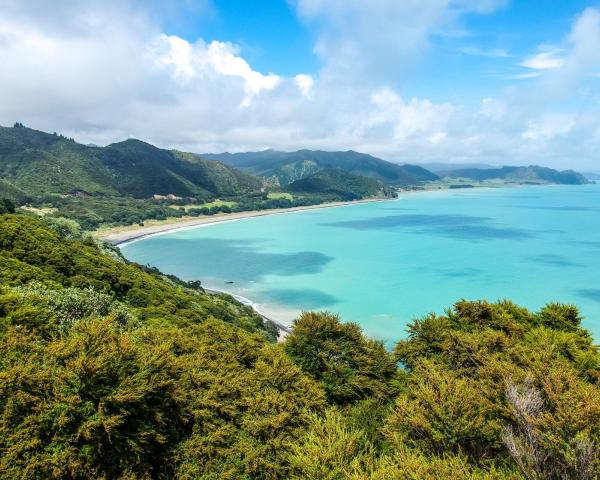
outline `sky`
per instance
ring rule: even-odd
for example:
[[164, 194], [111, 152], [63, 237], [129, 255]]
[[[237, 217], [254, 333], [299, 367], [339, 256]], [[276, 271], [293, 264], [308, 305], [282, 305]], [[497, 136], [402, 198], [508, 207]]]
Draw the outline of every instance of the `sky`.
[[164, 147], [196, 152], [315, 149], [363, 151], [399, 163], [438, 163], [538, 164], [561, 168], [600, 171], [600, 1], [558, 0], [9, 0], [0, 0], [0, 125], [11, 125], [17, 121], [36, 129], [59, 132], [84, 143], [103, 145], [133, 137]]

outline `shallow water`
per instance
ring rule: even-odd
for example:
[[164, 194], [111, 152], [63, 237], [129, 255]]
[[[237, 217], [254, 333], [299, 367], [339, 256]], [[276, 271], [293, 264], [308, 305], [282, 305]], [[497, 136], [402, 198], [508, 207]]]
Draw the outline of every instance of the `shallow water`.
[[252, 300], [264, 314], [288, 323], [302, 310], [326, 309], [339, 313], [344, 320], [358, 322], [368, 334], [390, 343], [404, 336], [406, 323], [429, 312], [442, 312], [459, 298], [492, 300], [507, 298], [536, 310], [549, 301], [576, 303], [585, 317], [584, 324], [599, 341], [600, 334], [600, 185], [581, 186], [556, 186], [426, 192], [405, 195], [394, 201], [371, 203], [246, 219], [162, 234], [122, 246], [126, 258], [144, 264], [150, 264], [184, 279], [201, 279], [205, 286], [229, 291]]

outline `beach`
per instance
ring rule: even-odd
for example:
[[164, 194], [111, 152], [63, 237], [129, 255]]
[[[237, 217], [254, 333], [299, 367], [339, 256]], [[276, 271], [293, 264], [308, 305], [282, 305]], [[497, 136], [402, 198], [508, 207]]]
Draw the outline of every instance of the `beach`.
[[151, 225], [140, 226], [136, 225], [112, 228], [95, 232], [94, 237], [108, 242], [114, 245], [119, 245], [150, 236], [169, 232], [175, 230], [205, 225], [209, 225], [242, 219], [310, 210], [346, 206], [374, 202], [380, 202], [390, 199], [384, 198], [372, 198], [370, 199], [340, 202], [331, 202], [322, 204], [287, 208], [238, 212], [229, 214], [222, 213], [209, 216], [168, 219], [164, 221], [156, 222]]

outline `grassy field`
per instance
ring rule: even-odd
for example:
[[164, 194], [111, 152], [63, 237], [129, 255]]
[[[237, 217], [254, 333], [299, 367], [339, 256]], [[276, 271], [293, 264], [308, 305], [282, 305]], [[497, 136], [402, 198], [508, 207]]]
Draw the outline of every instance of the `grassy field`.
[[40, 216], [43, 216], [49, 214], [55, 213], [57, 210], [57, 208], [47, 207], [43, 207], [39, 208], [28, 206], [22, 206], [24, 207], [19, 207], [23, 210], [28, 211], [32, 213], [34, 213]]
[[[423, 184], [423, 189], [429, 190], [442, 189], [477, 187], [483, 187], [494, 188], [516, 186], [520, 186], [525, 185], [525, 183], [500, 179], [493, 179], [482, 181], [464, 178], [444, 178], [438, 181], [427, 182]], [[539, 181], [540, 182], [531, 182], [532, 185], [543, 185], [547, 183]]]
[[268, 199], [280, 199], [284, 198], [290, 200], [291, 202], [294, 198], [293, 194], [282, 192], [272, 192], [268, 193]]
[[208, 208], [226, 206], [232, 208], [237, 206], [237, 202], [231, 201], [216, 200], [207, 203], [199, 204], [192, 204], [181, 206], [175, 205], [171, 205], [170, 208], [178, 209], [182, 208], [187, 211], [193, 208]]

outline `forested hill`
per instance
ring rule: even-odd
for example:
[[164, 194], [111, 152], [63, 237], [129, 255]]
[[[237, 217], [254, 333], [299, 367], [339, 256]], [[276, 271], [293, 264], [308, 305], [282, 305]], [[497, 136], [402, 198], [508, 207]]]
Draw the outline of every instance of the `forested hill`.
[[533, 166], [506, 166], [498, 168], [468, 168], [437, 172], [440, 176], [451, 178], [464, 178], [479, 181], [483, 181], [499, 179], [505, 181], [526, 184], [530, 183], [537, 184], [551, 183], [552, 184], [585, 184], [590, 182], [584, 175], [572, 170], [558, 171], [550, 168], [531, 165]]
[[370, 155], [353, 151], [333, 152], [306, 150], [301, 150], [294, 152], [285, 152], [273, 150], [266, 150], [260, 152], [209, 154], [203, 154], [204, 157], [218, 160], [230, 165], [278, 182], [282, 185], [288, 184], [324, 169], [341, 169], [354, 174], [378, 179], [388, 184], [400, 186], [416, 185], [420, 183], [440, 179], [437, 175], [421, 167], [413, 165], [400, 165], [386, 161]]
[[259, 190], [262, 184], [261, 180], [216, 161], [203, 159], [196, 156], [173, 150], [164, 150], [138, 140], [131, 139], [104, 147], [86, 146], [57, 134], [49, 134], [18, 125], [12, 128], [0, 127], [0, 192], [3, 196], [20, 200], [14, 197], [58, 194], [67, 195], [72, 194], [118, 196], [130, 196], [136, 198], [149, 198], [155, 195], [169, 195], [206, 198], [222, 195], [237, 195]]
[[171, 217], [194, 216], [310, 205], [326, 202], [378, 196], [393, 196], [393, 191], [381, 182], [355, 175], [330, 174], [325, 181], [315, 182], [305, 191], [294, 194], [284, 191], [272, 182], [214, 160], [206, 159], [190, 153], [161, 149], [139, 140], [131, 139], [102, 147], [80, 144], [64, 136], [33, 130], [18, 123], [12, 128], [0, 127], [0, 199], [6, 199], [40, 214], [74, 220], [86, 229], [92, 230], [105, 225], [123, 225], [140, 224], [147, 220], [164, 220]]
[[357, 324], [345, 323], [330, 313], [303, 312], [284, 343], [275, 346], [273, 326], [230, 297], [207, 295], [197, 282], [184, 282], [123, 260], [118, 251], [85, 239], [66, 238], [39, 219], [24, 215], [0, 214], [0, 479], [204, 479], [293, 480], [318, 479], [363, 480], [418, 479], [522, 480], [531, 479], [596, 480], [600, 474], [600, 356], [575, 306], [552, 303], [533, 313], [510, 302], [459, 301], [442, 315], [431, 314], [410, 323], [407, 336], [389, 352], [381, 342], [366, 337]]
[[324, 169], [303, 178], [295, 181], [285, 187], [285, 190], [291, 193], [304, 193], [330, 195], [334, 198], [340, 198], [344, 200], [353, 200], [372, 197], [391, 197], [395, 195], [392, 189], [388, 187], [381, 181], [368, 177], [355, 175], [340, 169]]

